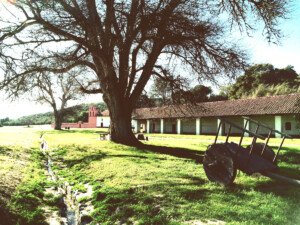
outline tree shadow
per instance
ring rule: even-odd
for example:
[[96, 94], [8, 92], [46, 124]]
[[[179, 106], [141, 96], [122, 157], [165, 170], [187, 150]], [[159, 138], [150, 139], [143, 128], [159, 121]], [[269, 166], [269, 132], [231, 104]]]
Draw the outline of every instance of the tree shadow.
[[11, 151], [12, 151], [14, 150], [5, 146], [0, 146], [0, 154], [3, 155], [10, 155]]
[[289, 151], [289, 149], [285, 152], [280, 152], [279, 154], [278, 161], [287, 162], [287, 163], [296, 164], [300, 164], [300, 155], [299, 151], [293, 150]]
[[289, 178], [296, 179], [300, 180], [300, 173], [299, 169], [295, 168], [287, 167], [283, 166], [282, 165], [276, 173], [278, 173], [280, 175], [285, 176]]
[[66, 129], [56, 130], [52, 130], [44, 132], [45, 134], [49, 134], [66, 133], [74, 133], [89, 134], [93, 134], [106, 133], [102, 130], [95, 130], [83, 129], [79, 130], [81, 129], [76, 129], [76, 130], [71, 128], [70, 130]]
[[191, 150], [185, 148], [171, 147], [159, 146], [144, 144], [140, 146], [139, 145], [139, 149], [152, 152], [155, 153], [161, 154], [165, 154], [176, 157], [180, 158], [191, 159], [196, 161], [196, 163], [203, 163], [204, 153], [203, 151], [199, 151]]
[[0, 201], [0, 225], [15, 224], [17, 224], [18, 217], [19, 216], [9, 210], [7, 206], [6, 206], [7, 204], [1, 201], [1, 198]]
[[77, 159], [65, 159], [64, 162], [68, 167], [73, 167], [74, 165], [81, 164], [82, 166], [86, 166], [90, 164], [91, 162], [95, 161], [99, 161], [106, 157], [107, 155], [104, 153], [100, 152], [96, 154], [87, 155], [81, 158]]
[[267, 194], [271, 193], [275, 195], [275, 196], [279, 196], [283, 198], [287, 201], [291, 202], [295, 202], [296, 199], [290, 197], [297, 194], [299, 189], [299, 186], [275, 180], [269, 180], [265, 182], [262, 182], [254, 188], [255, 191]]

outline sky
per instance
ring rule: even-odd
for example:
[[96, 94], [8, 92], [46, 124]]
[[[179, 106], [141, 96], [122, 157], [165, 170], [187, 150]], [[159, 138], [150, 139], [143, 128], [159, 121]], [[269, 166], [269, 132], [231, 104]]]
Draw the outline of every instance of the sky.
[[[290, 19], [281, 22], [280, 27], [284, 35], [281, 41], [280, 45], [269, 44], [262, 35], [258, 32], [251, 37], [244, 36], [241, 40], [241, 44], [248, 49], [250, 56], [250, 63], [268, 63], [272, 64], [277, 68], [283, 68], [289, 65], [294, 66], [295, 71], [300, 75], [300, 3], [296, 3], [291, 14], [289, 15]], [[5, 93], [0, 93], [0, 119], [3, 118], [8, 117], [12, 119], [27, 115], [52, 111], [51, 107], [47, 105], [39, 105], [24, 99], [19, 101], [11, 102], [5, 99]], [[89, 95], [80, 103], [85, 103], [98, 102], [102, 101], [101, 95]], [[75, 101], [68, 106], [76, 104]]]

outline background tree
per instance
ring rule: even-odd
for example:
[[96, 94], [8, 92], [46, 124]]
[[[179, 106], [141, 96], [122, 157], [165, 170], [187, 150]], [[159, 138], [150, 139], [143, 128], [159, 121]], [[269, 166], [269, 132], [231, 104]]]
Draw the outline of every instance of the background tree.
[[155, 72], [156, 77], [154, 78], [154, 82], [152, 86], [151, 87], [151, 91], [150, 91], [152, 99], [156, 99], [156, 102], [160, 102], [161, 105], [179, 104], [184, 102], [190, 100], [192, 94], [188, 92], [189, 88], [189, 84], [188, 79], [178, 76], [173, 75], [168, 69], [165, 69], [161, 71], [163, 75], [156, 73]]
[[10, 119], [7, 117], [6, 118], [0, 119], [0, 124], [2, 125], [6, 125], [7, 121], [8, 123]]
[[219, 94], [211, 94], [209, 98], [209, 101], [224, 101], [229, 99], [228, 96], [228, 92], [230, 88], [230, 85], [225, 86], [221, 87], [220, 86]]
[[140, 96], [136, 105], [136, 108], [143, 108], [152, 107], [161, 106], [162, 104], [162, 103], [161, 99], [154, 98], [152, 97], [147, 97], [149, 96], [145, 93]]
[[89, 112], [87, 111], [83, 111], [85, 112], [81, 112], [77, 118], [77, 121], [88, 122]]
[[[103, 93], [103, 98], [109, 108], [111, 121], [111, 139], [116, 142], [133, 145], [139, 144], [131, 130], [131, 113], [151, 76], [156, 75], [163, 77], [166, 67], [171, 68], [179, 63], [190, 70], [189, 74], [195, 74], [200, 79], [215, 79], [215, 75], [222, 74], [233, 76], [246, 66], [247, 56], [230, 37], [229, 28], [236, 27], [249, 33], [259, 22], [263, 23], [264, 33], [269, 42], [275, 41], [281, 36], [278, 27], [278, 20], [286, 17], [289, 0], [263, 0], [259, 1], [249, 0], [233, 0], [229, 1], [211, 0], [109, 0], [105, 1], [97, 0], [64, 0], [42, 1], [15, 0], [13, 5], [17, 18], [10, 18], [6, 15], [1, 14], [2, 26], [0, 39], [1, 47], [0, 51], [4, 64], [6, 83], [29, 79], [33, 71], [65, 72], [77, 66], [84, 66], [92, 72], [86, 74], [86, 83], [82, 85], [82, 90], [87, 93]], [[21, 56], [12, 55], [12, 50], [21, 51]], [[58, 58], [62, 63], [56, 64]]]
[[31, 127], [29, 126], [33, 124], [33, 123], [32, 119], [28, 117], [24, 117], [20, 122], [28, 127]]
[[151, 92], [151, 98], [154, 99], [161, 99], [163, 105], [170, 104], [171, 101], [172, 91], [171, 83], [158, 77], [156, 77], [152, 86], [151, 87], [150, 94]]
[[299, 87], [300, 82], [298, 74], [295, 71], [292, 66], [287, 66], [286, 68], [280, 69], [274, 68], [274, 66], [270, 64], [258, 64], [253, 66], [246, 70], [244, 75], [240, 76], [234, 84], [230, 87], [228, 91], [228, 95], [230, 99], [235, 99], [251, 97], [259, 97], [271, 95], [288, 94], [292, 93], [296, 93]]
[[209, 100], [209, 96], [211, 95], [212, 91], [210, 87], [207, 87], [203, 85], [196, 85], [195, 87], [190, 90], [193, 96], [195, 102], [205, 102]]
[[[34, 101], [41, 104], [48, 104], [52, 107], [54, 116], [55, 129], [60, 130], [63, 119], [66, 114], [71, 114], [72, 109], [71, 108], [66, 111], [67, 103], [71, 100], [77, 100], [82, 97], [82, 93], [80, 91], [80, 86], [75, 78], [77, 71], [69, 71], [68, 73], [62, 74], [53, 74], [49, 72], [33, 72], [31, 75], [31, 80], [21, 80], [17, 82], [2, 83], [4, 89], [9, 93], [14, 96], [18, 96], [23, 94], [30, 97]], [[24, 117], [24, 120], [31, 120], [31, 117]], [[23, 125], [24, 121], [20, 121]], [[22, 82], [22, 85], [19, 83]]]
[[253, 98], [269, 96], [284, 95], [289, 94], [293, 94], [300, 93], [300, 89], [299, 85], [292, 86], [292, 87], [287, 83], [281, 83], [283, 84], [273, 85], [268, 85], [262, 84], [258, 85], [258, 87], [250, 92], [250, 93], [242, 95], [241, 99], [242, 98]]
[[82, 93], [79, 91], [79, 87], [77, 82], [74, 77], [76, 72], [71, 70], [68, 74], [60, 74], [56, 76], [52, 76], [47, 73], [43, 72], [36, 74], [36, 83], [33, 83], [32, 90], [37, 92], [34, 92], [35, 97], [35, 101], [44, 104], [50, 104], [53, 110], [54, 115], [55, 129], [60, 130], [65, 115], [71, 113], [66, 111], [67, 103], [71, 100], [77, 100], [82, 97]]

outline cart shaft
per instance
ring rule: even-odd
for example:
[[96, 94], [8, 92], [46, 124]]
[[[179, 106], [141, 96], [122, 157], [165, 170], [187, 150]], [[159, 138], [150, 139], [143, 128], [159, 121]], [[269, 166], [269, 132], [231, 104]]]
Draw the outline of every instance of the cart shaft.
[[266, 172], [262, 172], [261, 174], [268, 177], [278, 180], [292, 184], [299, 186], [300, 186], [300, 180], [298, 180], [282, 176], [275, 173], [273, 173], [268, 171], [264, 171]]

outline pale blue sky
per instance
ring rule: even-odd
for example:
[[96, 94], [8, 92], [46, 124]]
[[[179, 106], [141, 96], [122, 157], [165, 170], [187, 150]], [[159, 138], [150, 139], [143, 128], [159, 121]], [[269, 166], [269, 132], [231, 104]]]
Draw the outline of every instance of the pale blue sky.
[[259, 34], [261, 33], [256, 33], [255, 38], [246, 38], [245, 42], [252, 54], [252, 62], [257, 63], [272, 63], [275, 67], [280, 68], [286, 67], [288, 65], [293, 65], [297, 73], [300, 73], [300, 1], [294, 1], [298, 3], [294, 7], [292, 12], [289, 17], [291, 19], [281, 22], [280, 27], [282, 29], [284, 36], [281, 41], [281, 45], [268, 44], [264, 38]]
[[[280, 26], [285, 36], [281, 41], [281, 45], [268, 44], [266, 40], [263, 38], [259, 32], [255, 33], [252, 38], [248, 37], [243, 37], [242, 44], [249, 50], [251, 58], [250, 62], [255, 63], [269, 63], [274, 65], [275, 67], [280, 68], [286, 67], [288, 65], [293, 65], [297, 73], [300, 73], [300, 2], [296, 1], [298, 5], [295, 5], [294, 10], [290, 15], [290, 19], [282, 22]], [[21, 100], [17, 102], [10, 103], [9, 101], [4, 100], [3, 92], [0, 96], [0, 118], [4, 118], [6, 117], [13, 118], [17, 118], [26, 115], [50, 111], [53, 111], [49, 106], [45, 105], [37, 105], [25, 100]], [[98, 102], [102, 100], [101, 95], [93, 96], [88, 96], [84, 102]]]

